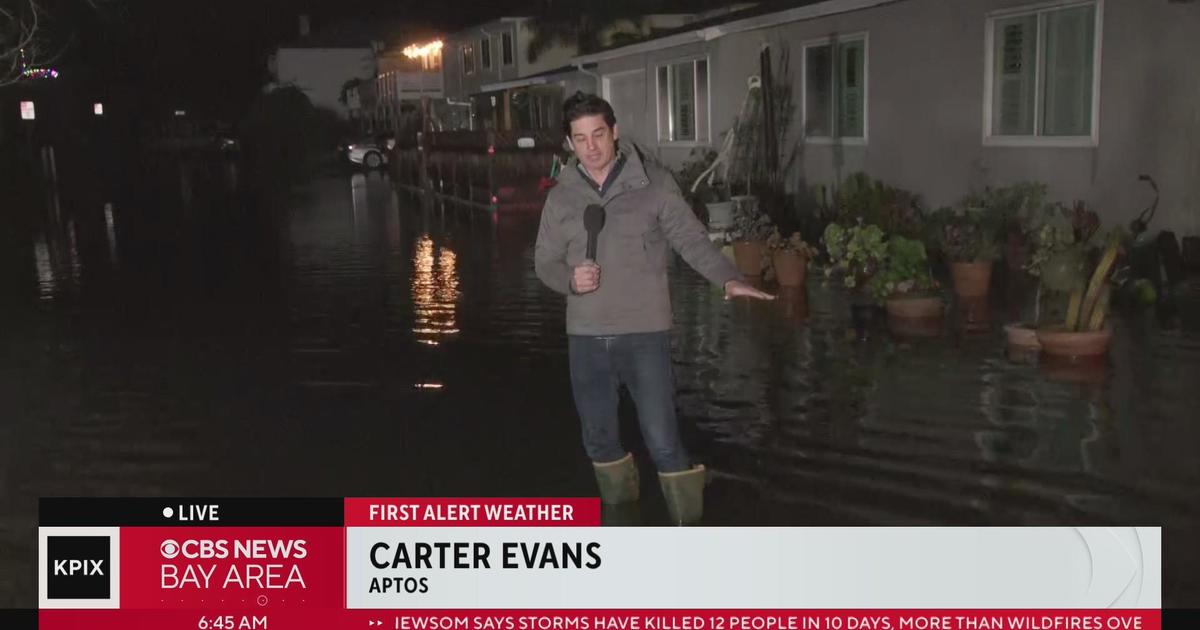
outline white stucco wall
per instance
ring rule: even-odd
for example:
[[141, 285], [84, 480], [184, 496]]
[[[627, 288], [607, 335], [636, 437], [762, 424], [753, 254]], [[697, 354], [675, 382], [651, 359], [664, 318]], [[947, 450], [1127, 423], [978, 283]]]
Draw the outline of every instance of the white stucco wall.
[[713, 140], [717, 145], [742, 103], [746, 76], [758, 73], [758, 53], [764, 42], [778, 50], [790, 45], [792, 83], [800, 99], [802, 42], [836, 35], [867, 33], [867, 100], [868, 140], [864, 147], [801, 144], [803, 183], [831, 183], [858, 169], [924, 196], [929, 205], [950, 204], [972, 189], [1030, 179], [1047, 182], [1053, 197], [1062, 201], [1085, 200], [1107, 221], [1126, 223], [1149, 202], [1148, 188], [1136, 181], [1138, 173], [1149, 173], [1158, 181], [1163, 197], [1154, 227], [1200, 234], [1200, 71], [1200, 4], [1169, 3], [1164, 0], [1101, 0], [1099, 143], [1093, 147], [1066, 148], [984, 146], [985, 23], [990, 11], [1047, 4], [1017, 0], [905, 0], [870, 9], [725, 36], [714, 40], [601, 62], [602, 75], [637, 69], [645, 71], [644, 118], [650, 122], [642, 140], [656, 146], [664, 161], [679, 165], [693, 146], [657, 144], [654, 71], [661, 62], [701, 54], [709, 57]]

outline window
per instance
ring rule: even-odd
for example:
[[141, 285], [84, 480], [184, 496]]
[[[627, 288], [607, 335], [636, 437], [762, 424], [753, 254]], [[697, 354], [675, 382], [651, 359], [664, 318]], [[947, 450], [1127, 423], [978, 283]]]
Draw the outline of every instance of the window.
[[461, 47], [461, 53], [463, 73], [465, 75], [472, 75], [475, 71], [475, 58], [472, 44], [468, 44]]
[[808, 45], [804, 49], [804, 105], [805, 133], [808, 138], [835, 138], [866, 139], [866, 95], [867, 85], [866, 38], [858, 37]]
[[484, 37], [480, 42], [481, 65], [483, 69], [489, 69], [492, 67], [491, 56], [491, 45], [490, 37]]
[[709, 141], [708, 86], [708, 66], [706, 58], [663, 65], [658, 68], [657, 81], [659, 135], [660, 142], [688, 142], [705, 143]]
[[502, 34], [501, 38], [502, 50], [502, 63], [506, 66], [513, 65], [514, 61], [514, 51], [512, 34], [507, 32]]
[[1095, 108], [1097, 101], [1095, 74], [1097, 55], [1098, 10], [1094, 1], [1084, 4], [1062, 5], [1039, 10], [993, 17], [988, 22], [988, 65], [985, 138], [1002, 143], [1009, 141], [1040, 143], [1075, 142], [1093, 143], [1096, 136]]

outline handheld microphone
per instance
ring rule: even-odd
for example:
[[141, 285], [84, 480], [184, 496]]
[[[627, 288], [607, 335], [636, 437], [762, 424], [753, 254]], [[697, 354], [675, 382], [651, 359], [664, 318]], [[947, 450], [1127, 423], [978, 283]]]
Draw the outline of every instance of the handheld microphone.
[[587, 233], [587, 258], [595, 262], [597, 254], [597, 244], [599, 233], [603, 228], [605, 223], [606, 213], [602, 205], [592, 204], [586, 207], [584, 214], [584, 226]]

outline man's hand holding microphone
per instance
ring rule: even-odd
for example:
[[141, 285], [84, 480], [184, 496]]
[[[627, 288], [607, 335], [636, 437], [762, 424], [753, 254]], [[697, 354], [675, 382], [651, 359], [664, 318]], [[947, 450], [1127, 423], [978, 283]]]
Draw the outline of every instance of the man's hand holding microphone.
[[577, 294], [585, 294], [595, 291], [599, 287], [601, 271], [600, 265], [596, 264], [598, 236], [605, 223], [606, 214], [604, 207], [593, 203], [584, 210], [584, 224], [587, 235], [587, 259], [582, 263], [574, 268], [571, 280], [572, 290]]

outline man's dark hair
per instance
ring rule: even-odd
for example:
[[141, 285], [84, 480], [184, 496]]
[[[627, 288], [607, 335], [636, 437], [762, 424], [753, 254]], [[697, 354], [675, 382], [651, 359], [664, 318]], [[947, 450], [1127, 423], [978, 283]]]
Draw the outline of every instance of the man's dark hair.
[[563, 131], [569, 137], [571, 133], [571, 123], [580, 118], [593, 115], [602, 114], [606, 122], [611, 129], [617, 123], [614, 111], [610, 104], [602, 98], [593, 94], [586, 94], [578, 90], [574, 95], [570, 96], [563, 104]]

